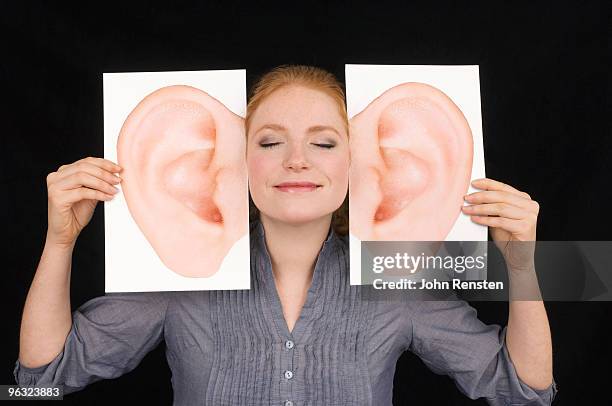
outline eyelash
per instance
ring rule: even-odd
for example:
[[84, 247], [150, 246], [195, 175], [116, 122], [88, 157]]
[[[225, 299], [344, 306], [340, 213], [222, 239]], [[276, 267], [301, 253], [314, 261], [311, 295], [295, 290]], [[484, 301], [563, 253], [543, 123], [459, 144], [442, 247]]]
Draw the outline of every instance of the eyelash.
[[[263, 148], [268, 148], [266, 149], [272, 148], [280, 144], [281, 143], [277, 142], [275, 143], [271, 143], [261, 144], [259, 145]], [[331, 149], [335, 147], [335, 145], [333, 144], [312, 144], [318, 146], [325, 149]]]

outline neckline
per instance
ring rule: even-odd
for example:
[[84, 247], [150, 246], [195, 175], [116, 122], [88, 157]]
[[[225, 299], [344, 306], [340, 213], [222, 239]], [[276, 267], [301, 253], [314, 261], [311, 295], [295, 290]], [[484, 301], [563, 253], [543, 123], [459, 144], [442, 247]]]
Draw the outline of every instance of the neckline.
[[317, 303], [318, 292], [320, 287], [325, 260], [324, 259], [330, 247], [335, 239], [335, 233], [331, 225], [327, 236], [323, 243], [316, 260], [310, 287], [307, 293], [307, 297], [292, 331], [290, 332], [283, 313], [282, 306], [275, 282], [271, 264], [271, 260], [265, 239], [265, 232], [263, 228], [263, 224], [258, 219], [256, 228], [261, 251], [264, 259], [262, 272], [263, 272], [266, 296], [270, 305], [277, 331], [286, 339], [291, 339], [295, 341], [302, 342], [307, 338], [307, 326]]

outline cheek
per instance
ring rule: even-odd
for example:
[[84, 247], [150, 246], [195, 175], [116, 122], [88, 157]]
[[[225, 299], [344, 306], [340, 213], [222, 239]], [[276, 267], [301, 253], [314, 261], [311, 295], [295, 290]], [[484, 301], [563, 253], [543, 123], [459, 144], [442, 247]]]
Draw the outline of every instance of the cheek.
[[250, 187], [254, 189], [259, 189], [264, 187], [273, 173], [275, 172], [275, 165], [271, 157], [265, 156], [257, 151], [253, 152], [250, 151], [249, 155], [247, 158], [247, 169]]
[[322, 168], [332, 184], [336, 188], [344, 188], [348, 186], [349, 172], [349, 166], [350, 162], [347, 152], [346, 156], [337, 156], [332, 159], [322, 159], [320, 163], [320, 167]]
[[340, 164], [332, 168], [332, 175], [337, 187], [347, 188], [348, 184], [349, 175], [348, 172], [349, 168], [348, 164]]

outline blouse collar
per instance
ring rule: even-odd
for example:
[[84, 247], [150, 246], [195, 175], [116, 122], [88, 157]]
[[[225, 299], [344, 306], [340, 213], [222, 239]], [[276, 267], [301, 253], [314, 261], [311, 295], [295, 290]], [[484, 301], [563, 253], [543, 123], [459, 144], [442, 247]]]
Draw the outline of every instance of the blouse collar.
[[[251, 239], [256, 244], [252, 247], [255, 251], [258, 271], [263, 273], [263, 282], [273, 281], [273, 277], [271, 265], [271, 260], [268, 248], [265, 239], [265, 231], [262, 223], [259, 219], [255, 219], [251, 224], [250, 230], [252, 234]], [[319, 281], [318, 267], [322, 266], [329, 251], [333, 247], [335, 242], [340, 238], [334, 230], [331, 225], [317, 258], [312, 283], [312, 287], [317, 289]]]
[[283, 315], [282, 308], [274, 280], [269, 252], [266, 245], [264, 228], [259, 218], [251, 228], [253, 234], [255, 269], [259, 281], [263, 282], [261, 286], [267, 301], [271, 304], [271, 309], [276, 326], [281, 335], [288, 338], [303, 339], [309, 334], [306, 326], [317, 306], [321, 306], [321, 302], [318, 298], [320, 289], [329, 267], [332, 252], [336, 242], [339, 238], [331, 225], [327, 236], [317, 257], [310, 286], [308, 291], [306, 300], [301, 310], [300, 317], [295, 326], [294, 331], [289, 332]]

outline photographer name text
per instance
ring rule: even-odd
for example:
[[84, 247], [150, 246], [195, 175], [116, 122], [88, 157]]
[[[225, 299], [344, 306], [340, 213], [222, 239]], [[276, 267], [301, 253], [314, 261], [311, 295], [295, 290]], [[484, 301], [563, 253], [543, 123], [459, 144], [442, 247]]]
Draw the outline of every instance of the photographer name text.
[[450, 289], [461, 290], [503, 290], [504, 288], [503, 282], [499, 281], [488, 281], [484, 280], [472, 281], [468, 281], [456, 279], [448, 280], [439, 280], [435, 279], [429, 280], [423, 279], [419, 280], [407, 279], [401, 279], [398, 281], [386, 281], [382, 279], [375, 279], [372, 284], [375, 289], [396, 289], [419, 290], [446, 290]]

